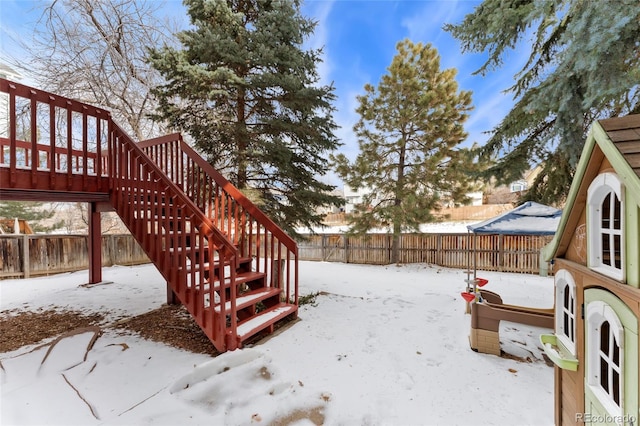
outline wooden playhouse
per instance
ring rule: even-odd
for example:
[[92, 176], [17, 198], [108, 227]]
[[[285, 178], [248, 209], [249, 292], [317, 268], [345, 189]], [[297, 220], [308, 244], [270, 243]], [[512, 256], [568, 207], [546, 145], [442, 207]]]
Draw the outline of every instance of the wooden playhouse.
[[601, 120], [593, 124], [585, 145], [556, 235], [543, 252], [544, 257], [554, 262], [555, 284], [555, 326], [553, 334], [540, 336], [547, 355], [555, 362], [555, 424], [638, 424], [639, 393], [638, 320], [640, 313], [640, 114], [625, 117]]

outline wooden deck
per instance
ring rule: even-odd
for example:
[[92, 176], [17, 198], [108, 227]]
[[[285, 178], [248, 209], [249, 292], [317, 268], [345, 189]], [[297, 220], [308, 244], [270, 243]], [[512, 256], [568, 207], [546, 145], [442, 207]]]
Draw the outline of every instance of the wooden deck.
[[[101, 246], [100, 213], [109, 210], [117, 212], [133, 236], [167, 281], [167, 301], [183, 303], [219, 351], [235, 349], [257, 332], [273, 328], [274, 323], [288, 316], [297, 315], [298, 287], [297, 244], [228, 181], [187, 145], [178, 134], [139, 143], [134, 142], [112, 119], [108, 111], [0, 78], [0, 199], [15, 201], [85, 202], [89, 204], [89, 235], [87, 247], [89, 258], [89, 283], [101, 282]], [[266, 289], [248, 303], [237, 299], [245, 294], [245, 286], [252, 291], [262, 287]], [[260, 314], [260, 309], [279, 314], [273, 315]], [[239, 334], [240, 321], [245, 325]], [[258, 259], [252, 263], [242, 259]]]

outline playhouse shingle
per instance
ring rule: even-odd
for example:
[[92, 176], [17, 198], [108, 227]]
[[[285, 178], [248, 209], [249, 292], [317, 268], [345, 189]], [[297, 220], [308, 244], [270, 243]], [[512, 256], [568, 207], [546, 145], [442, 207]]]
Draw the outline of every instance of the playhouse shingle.
[[631, 115], [625, 117], [600, 120], [600, 124], [607, 134], [609, 138], [624, 157], [639, 178], [640, 176], [640, 115]]

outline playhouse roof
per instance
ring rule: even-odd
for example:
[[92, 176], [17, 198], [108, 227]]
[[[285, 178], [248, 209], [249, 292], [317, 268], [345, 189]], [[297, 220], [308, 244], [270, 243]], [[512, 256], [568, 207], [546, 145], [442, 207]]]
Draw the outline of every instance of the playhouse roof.
[[466, 226], [469, 231], [480, 234], [497, 234], [520, 235], [554, 235], [558, 226], [562, 212], [561, 210], [535, 202], [529, 201], [508, 212], [480, 223]]
[[579, 212], [585, 207], [586, 197], [579, 194], [586, 194], [588, 186], [598, 172], [598, 166], [605, 156], [627, 189], [627, 195], [636, 200], [640, 200], [640, 114], [622, 117], [600, 120], [593, 123], [583, 149], [569, 193], [563, 215], [554, 238], [543, 250], [543, 257], [547, 260], [563, 255], [568, 245], [579, 217]]

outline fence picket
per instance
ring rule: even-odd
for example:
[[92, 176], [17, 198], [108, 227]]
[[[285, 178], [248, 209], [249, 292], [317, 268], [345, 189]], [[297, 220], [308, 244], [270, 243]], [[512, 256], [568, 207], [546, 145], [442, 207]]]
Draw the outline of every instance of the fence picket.
[[[39, 235], [0, 235], [0, 279], [48, 275], [85, 269], [89, 268], [88, 245], [88, 235]], [[136, 265], [150, 262], [148, 257], [130, 234], [110, 234], [102, 236], [102, 266], [123, 265]]]
[[[54, 274], [88, 268], [87, 235], [0, 235], [0, 279]], [[323, 234], [319, 235], [308, 235], [298, 243], [299, 260], [371, 264], [388, 264], [390, 259], [391, 237], [387, 234], [371, 234], [364, 236], [346, 236], [342, 234]], [[539, 270], [539, 253], [541, 248], [551, 241], [551, 237], [540, 236], [476, 235], [476, 268], [482, 270], [537, 274]], [[400, 241], [400, 263], [429, 263], [452, 268], [468, 268], [470, 259], [468, 251], [473, 245], [469, 234], [403, 234]], [[149, 262], [148, 257], [130, 234], [111, 234], [102, 236], [102, 265], [135, 265]], [[267, 238], [262, 237], [258, 253], [271, 249]]]
[[[482, 270], [539, 274], [539, 251], [552, 240], [551, 236], [483, 235], [470, 236], [464, 233], [434, 234], [423, 234], [402, 234], [400, 241], [400, 263], [429, 263], [452, 268], [468, 268], [470, 260], [468, 250], [474, 248], [471, 239], [476, 238], [476, 268]], [[370, 234], [363, 236], [351, 236], [347, 237], [342, 234], [324, 234], [320, 235], [303, 235], [303, 239], [298, 242], [300, 260], [323, 261], [368, 264], [388, 264], [390, 258], [391, 236], [387, 234]]]

